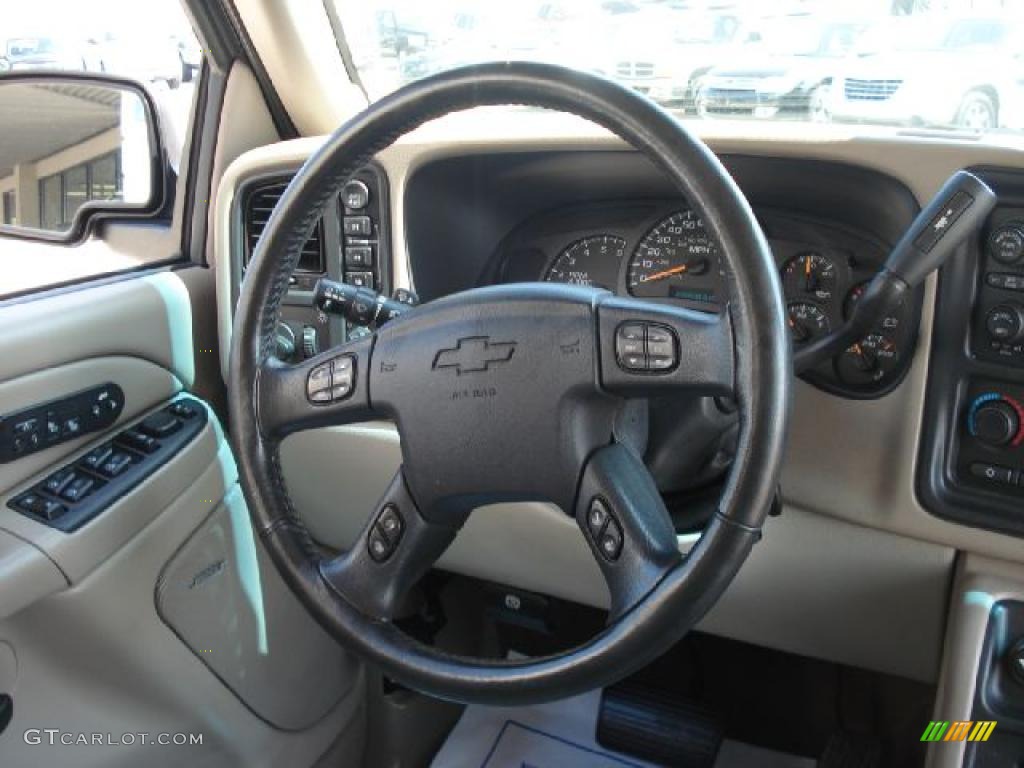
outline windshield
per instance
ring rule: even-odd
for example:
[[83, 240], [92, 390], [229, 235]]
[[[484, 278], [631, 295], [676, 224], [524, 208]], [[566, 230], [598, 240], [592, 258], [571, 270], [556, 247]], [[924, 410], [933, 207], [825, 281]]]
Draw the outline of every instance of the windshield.
[[707, 0], [431, 0], [331, 0], [360, 80], [370, 99], [377, 99], [404, 84], [455, 67], [492, 60], [529, 60], [557, 64], [605, 76], [649, 97], [684, 120], [781, 120], [1012, 136], [1024, 135], [1024, 9], [1006, 1], [937, 3], [926, 0], [742, 0], [711, 2]]

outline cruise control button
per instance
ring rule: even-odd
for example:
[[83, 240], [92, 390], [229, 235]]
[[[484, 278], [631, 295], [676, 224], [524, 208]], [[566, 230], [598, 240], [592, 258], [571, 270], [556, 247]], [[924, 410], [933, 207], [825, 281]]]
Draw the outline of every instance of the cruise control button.
[[621, 552], [623, 541], [623, 537], [621, 528], [615, 519], [611, 518], [599, 540], [598, 545], [603, 556], [608, 560], [613, 562], [617, 560]]
[[404, 523], [396, 507], [392, 505], [387, 505], [379, 516], [377, 525], [380, 530], [392, 545], [396, 545], [401, 536], [404, 528]]
[[650, 356], [648, 359], [648, 370], [653, 371], [666, 371], [675, 367], [676, 361], [674, 357], [662, 356]]
[[587, 514], [587, 526], [590, 533], [595, 542], [599, 542], [600, 538], [605, 526], [609, 522], [610, 514], [607, 508], [600, 498], [595, 497], [592, 501]]

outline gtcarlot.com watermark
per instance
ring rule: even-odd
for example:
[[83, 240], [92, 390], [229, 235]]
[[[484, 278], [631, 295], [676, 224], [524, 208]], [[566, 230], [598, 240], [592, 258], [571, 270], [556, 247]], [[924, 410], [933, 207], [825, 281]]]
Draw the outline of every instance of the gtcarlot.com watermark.
[[203, 734], [189, 733], [156, 733], [142, 732], [115, 734], [111, 733], [83, 733], [65, 732], [58, 729], [27, 729], [22, 736], [27, 745], [103, 746], [127, 746], [150, 745], [179, 746], [195, 746], [203, 744]]

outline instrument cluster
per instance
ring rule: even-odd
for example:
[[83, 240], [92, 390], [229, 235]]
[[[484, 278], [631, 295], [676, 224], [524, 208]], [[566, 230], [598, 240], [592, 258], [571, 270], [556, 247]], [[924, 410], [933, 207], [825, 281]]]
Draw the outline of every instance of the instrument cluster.
[[[488, 279], [494, 283], [539, 280], [600, 287], [622, 295], [674, 303], [705, 312], [721, 312], [728, 302], [724, 266], [718, 247], [697, 214], [678, 200], [611, 204], [563, 209], [529, 219], [503, 241]], [[831, 223], [775, 210], [757, 211], [758, 217], [775, 255], [787, 303], [788, 319], [794, 345], [806, 344], [838, 327], [850, 314], [887, 255], [887, 248], [870, 235]], [[921, 299], [915, 294], [881, 320], [868, 336], [833, 359], [804, 374], [804, 378], [822, 389], [847, 397], [866, 398], [882, 396], [898, 384], [907, 370], [916, 341]]]

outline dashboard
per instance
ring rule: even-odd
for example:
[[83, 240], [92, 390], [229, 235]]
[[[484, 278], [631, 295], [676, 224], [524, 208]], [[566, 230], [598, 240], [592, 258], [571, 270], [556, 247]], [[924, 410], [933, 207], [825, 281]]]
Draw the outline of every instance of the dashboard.
[[[564, 207], [532, 217], [514, 230], [499, 246], [488, 279], [494, 282], [544, 281], [595, 286], [623, 295], [679, 305], [709, 313], [721, 313], [730, 301], [725, 288], [725, 266], [720, 251], [698, 216], [684, 202], [669, 199], [616, 202]], [[888, 254], [885, 243], [867, 233], [781, 211], [759, 210], [757, 215], [775, 256], [787, 301], [789, 326], [795, 346], [806, 344], [836, 329], [849, 317], [866, 286]], [[893, 309], [863, 340], [806, 375], [808, 380], [827, 391], [849, 397], [879, 397], [898, 384], [906, 372], [916, 342], [921, 300], [914, 296]]]

